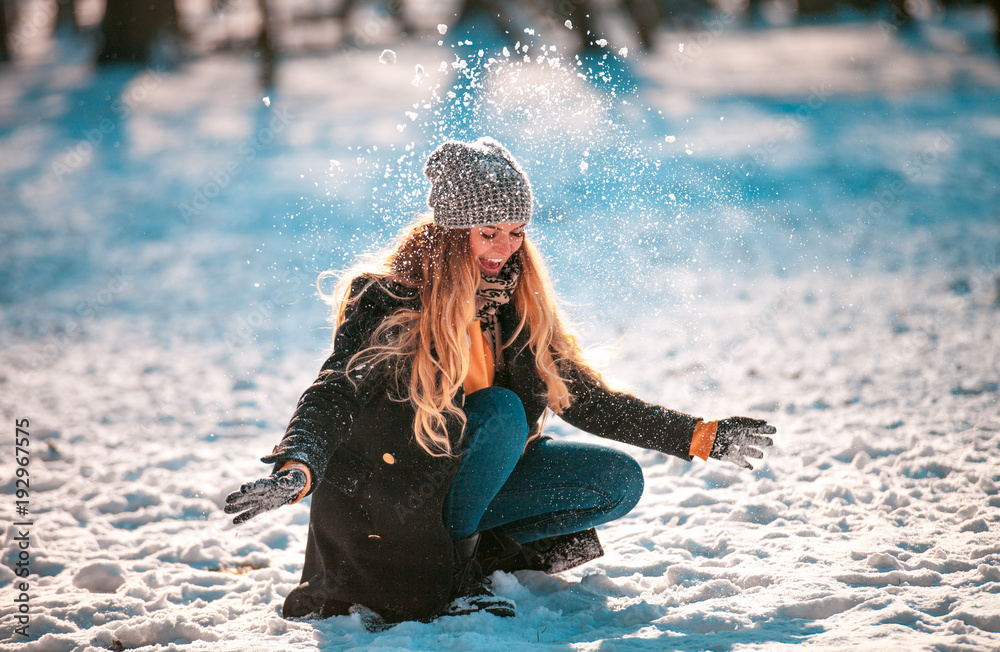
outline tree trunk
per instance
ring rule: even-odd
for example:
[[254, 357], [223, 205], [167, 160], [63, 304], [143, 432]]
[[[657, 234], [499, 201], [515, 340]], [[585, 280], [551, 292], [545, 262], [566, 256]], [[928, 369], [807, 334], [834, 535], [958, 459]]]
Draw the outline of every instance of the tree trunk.
[[661, 21], [660, 13], [655, 3], [651, 0], [625, 0], [624, 5], [626, 10], [635, 26], [643, 50], [648, 52], [654, 47], [654, 35]]
[[275, 79], [276, 54], [271, 31], [271, 19], [267, 0], [258, 0], [258, 7], [261, 17], [261, 25], [258, 37], [257, 47], [261, 61], [261, 71], [260, 78], [262, 86], [266, 89], [273, 87]]
[[11, 54], [8, 41], [8, 35], [9, 31], [6, 12], [6, 3], [2, 0], [0, 0], [0, 62], [11, 60]]
[[145, 63], [149, 61], [152, 44], [162, 28], [173, 26], [176, 18], [176, 10], [174, 0], [107, 0], [106, 11], [101, 26], [101, 30], [104, 40], [103, 46], [97, 58], [98, 64], [129, 63]]
[[1000, 54], [1000, 0], [990, 0], [989, 4], [992, 8], [995, 22], [994, 41], [998, 54]]
[[79, 26], [76, 19], [76, 0], [57, 0], [57, 13], [55, 27], [57, 31], [64, 28], [68, 28], [74, 32], [79, 32]]

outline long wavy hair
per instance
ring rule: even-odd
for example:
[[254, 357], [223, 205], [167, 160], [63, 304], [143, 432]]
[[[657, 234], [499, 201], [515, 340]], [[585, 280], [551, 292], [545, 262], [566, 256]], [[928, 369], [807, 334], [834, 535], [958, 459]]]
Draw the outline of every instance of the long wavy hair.
[[[329, 301], [333, 306], [332, 322], [339, 329], [350, 306], [363, 292], [351, 293], [351, 286], [361, 276], [391, 292], [393, 282], [416, 293], [420, 304], [411, 308], [401, 308], [386, 317], [373, 333], [366, 347], [352, 356], [347, 363], [347, 377], [356, 383], [354, 371], [389, 364], [401, 389], [399, 400], [408, 401], [415, 410], [414, 433], [417, 443], [431, 456], [453, 456], [452, 445], [447, 432], [448, 416], [457, 420], [464, 430], [466, 415], [454, 399], [470, 368], [469, 326], [475, 318], [475, 301], [480, 275], [470, 247], [469, 229], [450, 229], [436, 226], [428, 214], [406, 227], [392, 246], [351, 268], [341, 278]], [[573, 362], [586, 373], [597, 375], [585, 361], [576, 339], [565, 330], [546, 268], [540, 255], [526, 236], [512, 257], [517, 257], [521, 272], [511, 300], [520, 319], [505, 347], [510, 345], [525, 328], [528, 333], [527, 345], [535, 356], [537, 373], [546, 386], [546, 405], [557, 415], [570, 405], [572, 398], [560, 369], [564, 362]], [[335, 274], [323, 272], [319, 283]]]

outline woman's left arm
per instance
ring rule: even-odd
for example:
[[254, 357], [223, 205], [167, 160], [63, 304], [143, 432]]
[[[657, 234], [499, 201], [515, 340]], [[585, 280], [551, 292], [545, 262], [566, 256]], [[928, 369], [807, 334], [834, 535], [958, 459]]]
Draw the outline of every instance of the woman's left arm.
[[689, 461], [695, 456], [729, 461], [745, 468], [752, 468], [746, 458], [762, 459], [763, 449], [772, 445], [774, 440], [767, 436], [777, 431], [764, 421], [747, 417], [733, 417], [719, 421], [709, 421], [646, 402], [629, 393], [608, 388], [595, 373], [573, 365], [564, 373], [574, 402], [559, 415], [567, 423], [592, 434], [629, 444], [666, 453]]

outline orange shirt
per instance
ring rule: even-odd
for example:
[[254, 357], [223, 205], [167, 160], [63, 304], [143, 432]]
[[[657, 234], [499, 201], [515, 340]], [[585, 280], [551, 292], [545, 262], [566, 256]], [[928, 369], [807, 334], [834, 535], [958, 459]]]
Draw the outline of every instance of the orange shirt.
[[469, 371], [464, 381], [464, 390], [467, 395], [477, 390], [492, 386], [495, 373], [495, 363], [493, 354], [481, 330], [481, 322], [475, 319], [469, 327], [469, 332], [471, 343]]

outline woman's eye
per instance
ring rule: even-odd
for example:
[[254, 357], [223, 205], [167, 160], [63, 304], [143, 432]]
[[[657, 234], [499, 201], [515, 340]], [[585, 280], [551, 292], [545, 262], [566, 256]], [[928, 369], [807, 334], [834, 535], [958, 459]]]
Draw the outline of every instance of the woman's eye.
[[513, 232], [510, 234], [512, 237], [519, 238], [523, 238], [525, 234], [522, 230], [521, 232]]
[[494, 238], [495, 237], [495, 233], [488, 233], [480, 232], [480, 236], [484, 239], [489, 240]]

